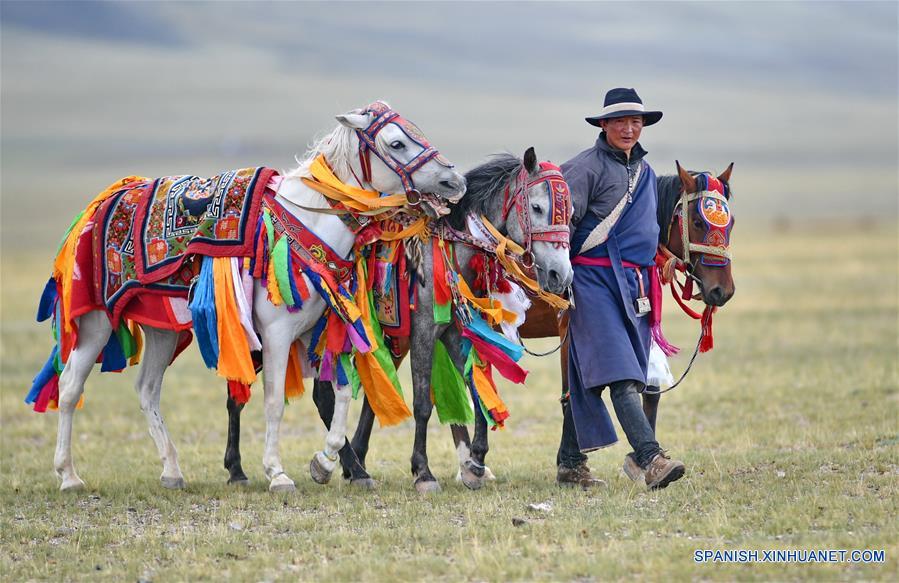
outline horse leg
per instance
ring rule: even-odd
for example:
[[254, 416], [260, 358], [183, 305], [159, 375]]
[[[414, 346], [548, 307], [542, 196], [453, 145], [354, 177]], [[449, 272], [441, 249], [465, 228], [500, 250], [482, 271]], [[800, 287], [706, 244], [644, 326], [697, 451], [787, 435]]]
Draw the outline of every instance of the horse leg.
[[58, 431], [54, 460], [55, 471], [61, 480], [60, 491], [74, 490], [84, 488], [84, 483], [75, 471], [71, 449], [71, 438], [74, 410], [84, 390], [84, 383], [112, 332], [111, 324], [105, 314], [99, 311], [93, 311], [79, 317], [77, 341], [60, 376], [58, 410], [59, 408]]
[[415, 421], [415, 434], [411, 464], [415, 488], [420, 493], [440, 492], [439, 483], [429, 469], [427, 453], [427, 428], [433, 406], [431, 395], [431, 371], [434, 345], [436, 340], [436, 329], [432, 321], [425, 325], [412, 325], [411, 340], [413, 391], [413, 410]]
[[320, 484], [325, 484], [329, 482], [337, 463], [339, 450], [346, 445], [346, 427], [349, 404], [352, 395], [350, 387], [332, 382], [334, 398], [334, 408], [325, 442], [324, 450], [316, 453], [310, 463], [310, 472], [314, 481]]
[[244, 484], [249, 481], [242, 468], [241, 462], [240, 445], [240, 420], [242, 411], [245, 405], [243, 402], [239, 404], [231, 397], [229, 391], [227, 399], [228, 421], [228, 434], [227, 443], [224, 460], [224, 468], [229, 471], [228, 484]]
[[[364, 488], [374, 488], [374, 480], [368, 475], [349, 442], [344, 435], [344, 442], [338, 453], [343, 471], [344, 478], [350, 480], [350, 484]], [[315, 379], [313, 393], [313, 401], [325, 426], [330, 430], [335, 408], [335, 399], [333, 391], [328, 383]]]
[[360, 413], [360, 417], [353, 437], [351, 441], [351, 446], [356, 456], [361, 467], [366, 470], [366, 460], [375, 419], [375, 415], [367, 398], [365, 396]]
[[272, 324], [263, 328], [262, 338], [263, 352], [264, 406], [266, 422], [266, 431], [263, 458], [263, 466], [266, 477], [270, 480], [269, 491], [294, 491], [296, 486], [283, 469], [279, 451], [279, 440], [280, 424], [283, 417], [284, 407], [285, 378], [289, 351], [294, 337], [285, 327]]
[[[481, 489], [488, 478], [488, 469], [484, 464], [484, 459], [487, 451], [486, 420], [483, 420], [477, 407], [476, 418], [475, 443], [479, 445], [475, 447], [469, 437], [467, 427], [463, 426], [452, 425], [451, 429], [459, 462], [459, 478], [466, 487], [473, 490]], [[457, 327], [451, 325], [443, 333], [442, 340], [452, 361], [461, 374], [464, 370], [465, 363], [461, 353], [461, 334]], [[478, 433], [479, 423], [482, 420], [484, 424], [484, 432], [483, 436]], [[480, 457], [472, 455], [476, 449]]]
[[177, 452], [168, 432], [159, 408], [161, 395], [163, 376], [173, 356], [177, 345], [178, 333], [151, 327], [143, 327], [146, 345], [140, 370], [135, 387], [140, 400], [140, 407], [148, 422], [149, 432], [155, 443], [163, 465], [163, 471], [160, 478], [162, 486], [171, 489], [180, 489], [186, 485], [178, 463]]
[[661, 396], [658, 392], [660, 387], [649, 386], [642, 395], [642, 406], [652, 429], [654, 434], [656, 431], [656, 422], [659, 403]]

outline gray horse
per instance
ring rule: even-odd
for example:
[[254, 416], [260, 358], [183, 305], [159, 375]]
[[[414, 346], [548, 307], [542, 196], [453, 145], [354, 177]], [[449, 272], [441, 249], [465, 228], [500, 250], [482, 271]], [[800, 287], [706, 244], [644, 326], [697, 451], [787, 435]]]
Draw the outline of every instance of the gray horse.
[[[555, 230], [567, 232], [567, 215], [562, 229], [553, 226], [553, 194], [549, 181], [533, 181], [542, 171], [533, 148], [529, 148], [522, 159], [507, 154], [497, 156], [466, 174], [467, 192], [447, 219], [453, 231], [464, 231], [468, 215], [485, 216], [502, 235], [530, 250], [540, 288], [551, 293], [561, 293], [570, 285], [573, 274], [566, 246], [549, 241], [539, 235]], [[437, 340], [441, 340], [460, 372], [464, 365], [460, 350], [461, 343], [460, 328], [455, 321], [448, 324], [436, 324], [433, 318], [433, 265], [432, 246], [425, 245], [420, 271], [424, 273], [418, 294], [417, 309], [412, 312], [410, 338], [414, 392], [413, 405], [416, 428], [411, 464], [415, 487], [420, 492], [438, 491], [441, 487], [427, 465], [427, 427], [433, 407], [431, 397], [431, 376], [433, 352]], [[485, 459], [488, 449], [488, 424], [479, 407], [475, 407], [475, 437], [472, 443], [465, 425], [452, 425], [452, 432], [459, 458], [461, 478], [467, 487], [478, 490], [486, 479]], [[373, 411], [366, 400], [352, 445], [348, 441], [339, 452], [345, 476], [355, 486], [370, 487], [374, 484], [364, 467], [374, 417]], [[239, 420], [242, 407], [229, 399], [229, 440], [224, 463], [232, 481], [246, 480], [240, 465], [239, 442]], [[452, 246], [463, 278], [470, 283], [476, 277], [469, 264], [471, 257], [482, 249], [457, 240]], [[329, 428], [334, 406], [333, 393], [316, 381], [313, 396], [322, 419]], [[521, 199], [517, 205], [508, 195], [515, 192], [516, 180], [526, 186], [518, 190]], [[529, 216], [520, 215], [525, 208]], [[566, 197], [563, 204], [571, 204]]]

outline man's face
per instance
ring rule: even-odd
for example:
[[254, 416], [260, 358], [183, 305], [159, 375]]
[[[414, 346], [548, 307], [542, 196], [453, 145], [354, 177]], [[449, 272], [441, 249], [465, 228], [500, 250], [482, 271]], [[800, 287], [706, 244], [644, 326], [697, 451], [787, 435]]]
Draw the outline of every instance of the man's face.
[[629, 153], [634, 146], [639, 140], [643, 125], [643, 117], [638, 115], [632, 116], [621, 117], [600, 121], [601, 128], [606, 132], [608, 143], [614, 147]]

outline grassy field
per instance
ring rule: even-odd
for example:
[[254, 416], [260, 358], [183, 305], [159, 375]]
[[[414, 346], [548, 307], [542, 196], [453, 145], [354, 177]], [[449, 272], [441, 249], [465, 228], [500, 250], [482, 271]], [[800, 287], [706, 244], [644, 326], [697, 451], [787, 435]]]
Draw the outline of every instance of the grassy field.
[[[374, 493], [355, 491], [337, 480], [322, 488], [309, 479], [306, 465], [325, 436], [308, 396], [288, 406], [282, 441], [285, 466], [299, 487], [293, 495], [270, 495], [261, 471], [262, 411], [258, 393], [244, 414], [244, 467], [252, 477], [249, 488], [229, 489], [222, 463], [226, 424], [223, 383], [202, 367], [197, 349], [191, 348], [168, 373], [162, 406], [189, 484], [185, 491], [166, 491], [159, 484], [160, 465], [132, 387], [136, 371], [91, 376], [84, 409], [75, 414], [74, 461], [88, 488], [79, 494], [59, 494], [52, 466], [57, 414], [35, 415], [21, 402], [30, 381], [50, 350], [49, 331], [32, 320], [36, 302], [50, 267], [50, 257], [5, 253], [2, 266], [2, 480], [0, 484], [0, 578], [5, 581], [101, 578], [115, 580], [375, 580], [400, 579], [481, 580], [763, 579], [894, 580], [899, 576], [899, 431], [897, 427], [897, 232], [893, 226], [824, 236], [810, 229], [778, 233], [760, 229], [735, 232], [737, 294], [715, 320], [716, 350], [701, 357], [685, 385], [663, 398], [659, 420], [661, 444], [688, 464], [688, 476], [662, 492], [648, 492], [626, 480], [619, 468], [627, 447], [622, 444], [591, 455], [591, 466], [609, 485], [598, 492], [560, 491], [554, 484], [554, 458], [560, 429], [557, 360], [531, 358], [525, 363], [532, 371], [526, 387], [503, 387], [513, 416], [506, 431], [492, 434], [488, 463], [499, 478], [479, 493], [453, 482], [456, 466], [448, 429], [432, 423], [429, 457], [445, 491], [423, 499], [412, 488], [408, 462], [412, 440], [411, 424], [374, 432], [369, 469], [381, 484]], [[885, 549], [884, 564], [695, 564], [696, 549], [869, 549]], [[685, 347], [696, 341], [697, 326], [668, 306], [667, 337]], [[544, 501], [550, 512], [534, 512], [527, 505]], [[685, 366], [685, 356], [672, 362], [676, 373]]]

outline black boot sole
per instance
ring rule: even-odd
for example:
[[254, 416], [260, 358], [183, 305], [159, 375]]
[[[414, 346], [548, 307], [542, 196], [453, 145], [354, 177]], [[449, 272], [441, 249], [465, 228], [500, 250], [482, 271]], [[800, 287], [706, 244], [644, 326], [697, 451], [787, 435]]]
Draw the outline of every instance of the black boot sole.
[[655, 485], [650, 487], [651, 490], [665, 489], [670, 483], [682, 478], [685, 473], [685, 466], [679, 466], [674, 468]]

